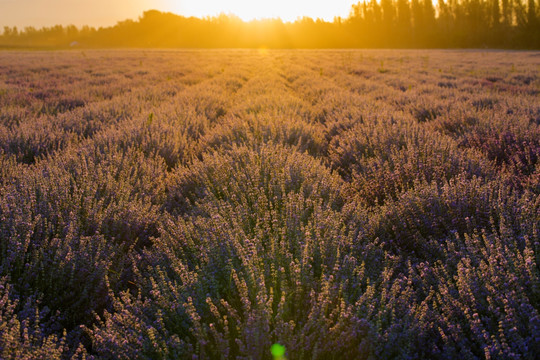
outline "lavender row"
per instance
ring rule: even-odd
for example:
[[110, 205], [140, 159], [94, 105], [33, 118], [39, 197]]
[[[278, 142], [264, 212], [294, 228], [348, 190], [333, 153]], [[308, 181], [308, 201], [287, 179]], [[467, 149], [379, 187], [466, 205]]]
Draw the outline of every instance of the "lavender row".
[[284, 344], [289, 359], [373, 358], [532, 359], [540, 352], [539, 226], [540, 222], [540, 57], [535, 52], [351, 51], [139, 51], [0, 53], [0, 357], [8, 359], [66, 359], [271, 358], [270, 345]]

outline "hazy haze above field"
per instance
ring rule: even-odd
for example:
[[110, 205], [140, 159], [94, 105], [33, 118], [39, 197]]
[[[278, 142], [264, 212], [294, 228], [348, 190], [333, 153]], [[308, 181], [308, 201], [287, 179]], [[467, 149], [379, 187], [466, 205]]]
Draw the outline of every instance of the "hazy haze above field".
[[356, 2], [352, 0], [338, 0], [330, 2], [315, 2], [307, 0], [290, 1], [286, 0], [276, 0], [272, 1], [264, 0], [249, 1], [245, 0], [201, 0], [195, 1], [175, 0], [11, 0], [0, 0], [0, 27], [7, 26], [16, 26], [20, 27], [31, 26], [36, 27], [73, 24], [79, 26], [85, 25], [96, 26], [110, 26], [121, 20], [129, 18], [134, 19], [141, 15], [144, 10], [154, 9], [173, 12], [180, 15], [201, 17], [217, 15], [221, 13], [234, 14], [245, 20], [250, 20], [256, 18], [279, 17], [286, 21], [292, 21], [300, 17], [306, 16], [331, 20], [336, 16], [347, 17], [352, 4]]

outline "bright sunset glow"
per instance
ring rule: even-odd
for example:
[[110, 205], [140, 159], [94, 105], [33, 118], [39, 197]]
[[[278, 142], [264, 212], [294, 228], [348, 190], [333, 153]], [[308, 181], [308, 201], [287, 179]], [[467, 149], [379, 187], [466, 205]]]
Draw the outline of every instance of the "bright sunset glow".
[[300, 0], [293, 1], [289, 0], [204, 0], [194, 1], [168, 0], [168, 7], [172, 12], [200, 17], [211, 15], [216, 15], [220, 13], [235, 14], [244, 20], [248, 20], [266, 18], [280, 18], [286, 21], [293, 21], [300, 17], [307, 16], [313, 18], [321, 18], [330, 21], [336, 16], [347, 17], [352, 4], [357, 2], [350, 0], [320, 1]]
[[286, 21], [292, 21], [304, 16], [332, 21], [336, 16], [347, 17], [352, 4], [358, 2], [353, 0], [320, 1], [300, 0], [184, 0], [0, 0], [0, 27], [7, 26], [16, 26], [20, 27], [31, 26], [36, 27], [73, 24], [79, 26], [85, 25], [94, 26], [111, 26], [122, 20], [129, 19], [136, 19], [146, 10], [154, 9], [166, 12], [172, 12], [179, 15], [200, 17], [215, 16], [221, 13], [234, 14], [245, 20], [265, 18], [280, 18]]

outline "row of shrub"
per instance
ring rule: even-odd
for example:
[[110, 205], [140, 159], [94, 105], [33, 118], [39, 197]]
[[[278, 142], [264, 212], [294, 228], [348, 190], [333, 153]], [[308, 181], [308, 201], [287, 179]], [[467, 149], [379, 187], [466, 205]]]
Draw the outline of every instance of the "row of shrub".
[[0, 61], [0, 358], [11, 359], [271, 359], [270, 345], [284, 344], [289, 359], [398, 358], [533, 359], [540, 351], [540, 109], [537, 54], [387, 51], [316, 52], [276, 51], [97, 52], [81, 53], [2, 53]]

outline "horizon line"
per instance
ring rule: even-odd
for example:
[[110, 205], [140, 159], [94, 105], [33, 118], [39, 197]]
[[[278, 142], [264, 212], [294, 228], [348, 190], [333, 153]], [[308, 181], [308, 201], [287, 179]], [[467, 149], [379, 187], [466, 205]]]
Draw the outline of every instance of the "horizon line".
[[284, 19], [279, 16], [265, 17], [256, 17], [249, 19], [245, 19], [238, 15], [232, 12], [221, 12], [217, 14], [204, 16], [190, 15], [186, 15], [170, 11], [165, 11], [153, 8], [142, 11], [142, 12], [138, 17], [134, 18], [128, 17], [120, 20], [116, 20], [115, 23], [108, 25], [97, 25], [68, 23], [57, 23], [49, 25], [16, 25], [12, 26], [0, 24], [0, 34], [3, 33], [3, 28], [16, 28], [20, 30], [23, 30], [27, 28], [37, 28], [35, 29], [51, 28], [57, 26], [67, 27], [74, 26], [80, 29], [86, 27], [101, 29], [111, 28], [123, 22], [130, 21], [136, 22], [141, 20], [145, 13], [152, 12], [158, 12], [162, 14], [168, 14], [189, 19], [210, 20], [218, 19], [221, 17], [226, 17], [231, 19], [235, 19], [244, 23], [271, 21], [280, 21], [285, 24], [292, 24], [304, 20], [309, 19], [315, 22], [335, 23], [337, 19], [344, 20], [349, 19], [350, 13], [347, 17], [335, 16], [331, 21], [320, 17], [312, 17], [307, 15], [299, 16], [293, 20]]

